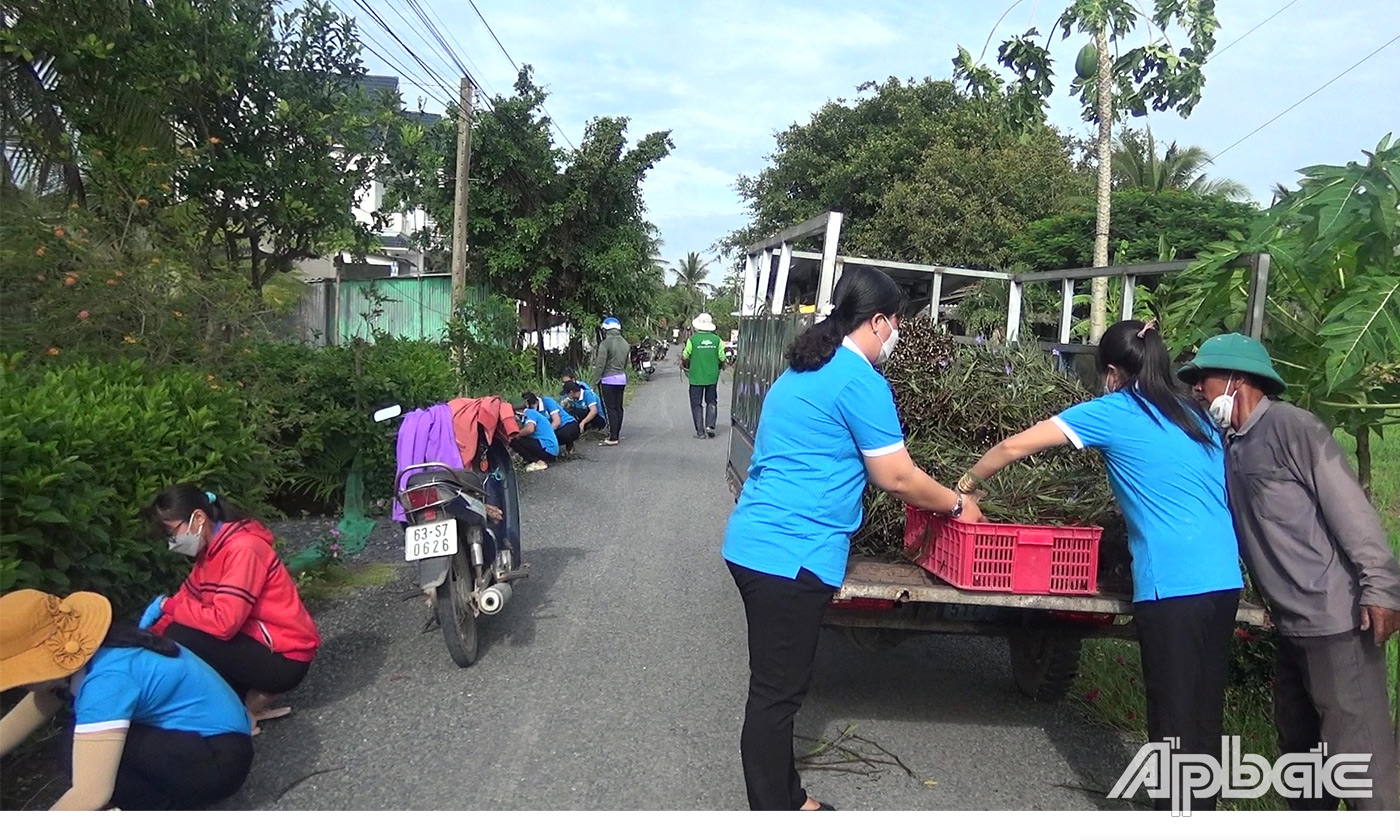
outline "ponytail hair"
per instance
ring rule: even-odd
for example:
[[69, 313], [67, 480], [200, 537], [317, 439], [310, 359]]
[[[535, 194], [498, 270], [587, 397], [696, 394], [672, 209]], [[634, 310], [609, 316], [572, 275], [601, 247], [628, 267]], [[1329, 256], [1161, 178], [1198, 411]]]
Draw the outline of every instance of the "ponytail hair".
[[211, 492], [204, 491], [191, 482], [170, 487], [159, 494], [143, 512], [143, 516], [151, 528], [161, 536], [165, 536], [164, 523], [168, 521], [187, 521], [196, 510], [201, 511], [213, 522], [235, 522], [249, 519], [248, 515], [231, 503]]
[[832, 359], [845, 338], [863, 322], [877, 315], [898, 316], [907, 301], [905, 293], [886, 273], [872, 267], [847, 265], [834, 290], [832, 312], [822, 321], [810, 327], [796, 338], [786, 353], [789, 366], [798, 373], [819, 370]]
[[1212, 448], [1219, 445], [1216, 437], [1210, 433], [1211, 421], [1199, 404], [1180, 392], [1172, 368], [1170, 354], [1154, 321], [1147, 323], [1137, 320], [1128, 320], [1112, 325], [1102, 336], [1097, 353], [1097, 364], [1100, 374], [1106, 374], [1110, 365], [1116, 367], [1123, 377], [1117, 389], [1129, 395], [1160, 425], [1160, 420], [1146, 407], [1148, 402], [1164, 417], [1203, 447]]
[[115, 648], [139, 648], [152, 651], [167, 657], [177, 657], [180, 653], [179, 647], [174, 641], [128, 624], [119, 624], [115, 623], [110, 626], [100, 647]]

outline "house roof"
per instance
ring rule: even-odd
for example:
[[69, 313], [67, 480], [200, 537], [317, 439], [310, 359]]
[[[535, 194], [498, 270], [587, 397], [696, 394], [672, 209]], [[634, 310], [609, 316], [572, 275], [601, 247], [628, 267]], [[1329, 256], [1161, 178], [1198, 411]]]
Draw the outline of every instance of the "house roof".
[[360, 86], [363, 91], [372, 98], [376, 98], [386, 93], [392, 94], [397, 98], [399, 92], [399, 80], [397, 76], [366, 75], [360, 81]]
[[[373, 100], [378, 100], [386, 94], [390, 95], [396, 102], [401, 101], [401, 94], [398, 77], [390, 75], [366, 75], [360, 81], [360, 88]], [[411, 111], [403, 108], [401, 115], [411, 122], [426, 126], [432, 125], [442, 120], [442, 116], [421, 111]]]

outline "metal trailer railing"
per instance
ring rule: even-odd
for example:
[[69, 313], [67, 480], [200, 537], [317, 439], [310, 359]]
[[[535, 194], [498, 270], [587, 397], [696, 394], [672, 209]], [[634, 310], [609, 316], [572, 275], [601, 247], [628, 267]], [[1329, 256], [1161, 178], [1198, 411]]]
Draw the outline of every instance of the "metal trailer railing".
[[[741, 486], [752, 451], [752, 440], [767, 391], [786, 366], [784, 351], [801, 330], [823, 318], [829, 312], [836, 284], [847, 265], [863, 265], [882, 269], [907, 288], [917, 309], [938, 322], [942, 307], [980, 280], [1004, 280], [1008, 287], [1005, 341], [1021, 341], [1026, 287], [1034, 284], [1059, 282], [1061, 295], [1056, 340], [1037, 342], [1047, 352], [1057, 352], [1067, 373], [1075, 367], [1075, 357], [1095, 353], [1095, 345], [1071, 340], [1074, 326], [1074, 299], [1080, 283], [1102, 277], [1122, 283], [1120, 317], [1131, 318], [1139, 282], [1183, 271], [1192, 263], [1184, 260], [1032, 272], [1002, 272], [840, 255], [838, 246], [844, 215], [832, 210], [812, 218], [746, 248], [739, 334], [740, 353], [735, 368], [731, 406], [734, 428], [741, 434], [731, 436], [729, 479]], [[1248, 271], [1248, 298], [1242, 331], [1257, 339], [1262, 336], [1270, 263], [1267, 253], [1243, 256], [1234, 266]], [[819, 238], [820, 251], [796, 250], [796, 243]], [[793, 288], [794, 272], [811, 275], [801, 290]]]

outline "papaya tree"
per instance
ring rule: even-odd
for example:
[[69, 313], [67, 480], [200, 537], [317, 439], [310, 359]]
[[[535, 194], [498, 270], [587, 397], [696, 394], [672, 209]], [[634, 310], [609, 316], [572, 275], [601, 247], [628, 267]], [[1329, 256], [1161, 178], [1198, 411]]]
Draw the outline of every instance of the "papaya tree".
[[[1187, 118], [1200, 100], [1205, 81], [1203, 67], [1213, 50], [1218, 26], [1214, 0], [1153, 0], [1151, 16], [1145, 16], [1131, 0], [1074, 0], [1062, 13], [1042, 43], [1035, 27], [1002, 43], [998, 52], [998, 62], [1009, 71], [1009, 81], [959, 47], [953, 74], [978, 96], [1005, 97], [1014, 127], [1029, 126], [1042, 119], [1046, 102], [1055, 89], [1050, 46], [1057, 32], [1065, 43], [1077, 32], [1091, 39], [1079, 51], [1069, 92], [1081, 98], [1085, 120], [1097, 126], [1097, 210], [1094, 241], [1094, 266], [1109, 265], [1113, 122], [1121, 112], [1143, 117], [1149, 110], [1174, 111]], [[1093, 280], [1090, 340], [1096, 343], [1107, 325], [1108, 280]], [[1140, 29], [1147, 29], [1148, 43], [1128, 48], [1126, 41]], [[1184, 42], [1180, 48], [1173, 46], [1171, 29], [1182, 31], [1176, 37]]]
[[1385, 426], [1400, 423], [1400, 214], [1400, 147], [1388, 134], [1364, 160], [1340, 166], [1320, 165], [1301, 169], [1302, 180], [1254, 223], [1249, 231], [1212, 246], [1180, 277], [1164, 307], [1167, 330], [1178, 351], [1190, 350], [1212, 335], [1242, 328], [1248, 278], [1230, 263], [1249, 253], [1269, 254], [1271, 261], [1263, 339], [1287, 384], [1290, 399], [1355, 436], [1360, 477], [1369, 491], [1371, 474], [1370, 438]]

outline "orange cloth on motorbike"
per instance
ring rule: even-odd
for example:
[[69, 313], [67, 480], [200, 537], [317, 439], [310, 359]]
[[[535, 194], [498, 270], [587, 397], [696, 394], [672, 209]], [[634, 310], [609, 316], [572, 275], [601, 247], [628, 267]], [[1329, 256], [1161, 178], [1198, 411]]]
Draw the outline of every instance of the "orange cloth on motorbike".
[[453, 433], [465, 465], [471, 465], [478, 454], [485, 455], [477, 452], [478, 443], [484, 433], [486, 445], [490, 445], [496, 435], [502, 435], [508, 441], [519, 434], [520, 428], [511, 405], [497, 397], [459, 398], [451, 400], [447, 404], [453, 415]]

